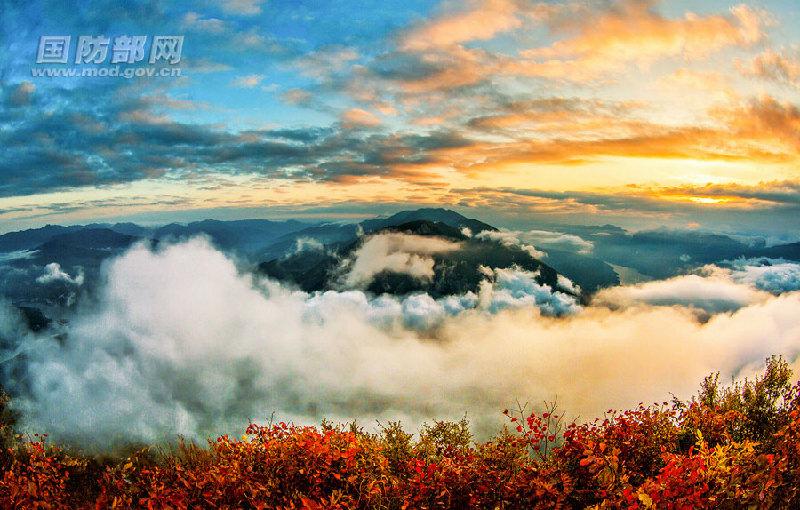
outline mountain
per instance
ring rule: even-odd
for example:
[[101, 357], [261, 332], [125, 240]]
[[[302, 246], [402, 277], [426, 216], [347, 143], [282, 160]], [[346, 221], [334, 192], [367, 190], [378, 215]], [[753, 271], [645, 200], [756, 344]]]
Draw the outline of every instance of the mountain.
[[473, 235], [485, 230], [496, 231], [497, 228], [475, 219], [470, 219], [454, 211], [442, 208], [422, 208], [411, 211], [402, 211], [386, 218], [381, 218], [366, 220], [360, 223], [365, 232], [370, 233], [389, 227], [400, 225], [419, 220], [437, 223], [441, 223], [448, 226], [460, 229], [465, 228], [469, 228]]
[[[434, 297], [462, 294], [471, 291], [477, 291], [481, 281], [486, 278], [480, 267], [505, 268], [516, 266], [526, 270], [539, 272], [538, 282], [558, 289], [558, 274], [553, 268], [531, 256], [528, 252], [516, 247], [509, 247], [493, 241], [476, 239], [463, 234], [459, 227], [463, 222], [453, 222], [449, 224], [427, 220], [413, 220], [372, 232], [398, 232], [421, 236], [434, 236], [460, 243], [460, 249], [431, 255], [434, 261], [434, 275], [430, 280], [414, 278], [408, 275], [386, 271], [376, 274], [365, 290], [373, 293], [402, 295], [414, 292], [425, 292]], [[326, 246], [326, 250], [309, 250], [263, 262], [258, 267], [258, 273], [277, 279], [292, 282], [307, 292], [336, 288], [341, 272], [341, 261], [354, 258], [356, 252], [363, 244], [365, 238], [359, 238], [351, 242]]]
[[583, 291], [590, 294], [607, 287], [619, 285], [621, 279], [614, 268], [604, 261], [594, 257], [572, 252], [547, 248], [547, 255], [544, 260], [559, 273], [565, 276], [580, 286]]
[[308, 226], [308, 224], [296, 220], [280, 221], [264, 220], [260, 219], [223, 221], [211, 219], [189, 223], [185, 225], [174, 223], [153, 230], [150, 236], [155, 239], [186, 238], [198, 235], [208, 235], [216, 246], [224, 250], [232, 250], [244, 253], [252, 253], [262, 249], [276, 239], [286, 234], [300, 230]]
[[36, 248], [36, 253], [32, 260], [39, 262], [43, 265], [52, 262], [57, 262], [63, 267], [74, 267], [95, 268], [103, 260], [113, 255], [120, 253], [142, 238], [119, 233], [107, 228], [89, 228], [55, 236]]
[[[421, 236], [437, 236], [460, 243], [461, 250], [434, 255], [434, 278], [428, 282], [389, 272], [376, 275], [366, 289], [376, 293], [403, 293], [423, 291], [439, 296], [475, 290], [484, 276], [479, 270], [481, 265], [500, 268], [515, 265], [540, 273], [540, 282], [556, 287], [558, 274], [564, 275], [581, 287], [584, 297], [602, 288], [619, 284], [621, 272], [631, 272], [645, 278], [667, 278], [704, 264], [745, 257], [764, 257], [800, 260], [800, 242], [768, 247], [751, 239], [692, 230], [658, 230], [630, 232], [612, 225], [591, 226], [543, 225], [539, 228], [577, 236], [592, 244], [588, 253], [578, 252], [564, 245], [540, 246], [548, 255], [540, 260], [535, 259], [522, 249], [475, 238], [474, 233], [499, 230], [486, 223], [444, 208], [422, 208], [355, 223], [309, 223], [295, 220], [277, 221], [260, 219], [227, 221], [209, 220], [153, 227], [127, 223], [100, 223], [72, 226], [51, 225], [0, 235], [0, 290], [14, 305], [25, 308], [35, 327], [47, 323], [35, 315], [38, 308], [47, 314], [61, 306], [68, 306], [97, 285], [102, 262], [123, 252], [136, 242], [147, 241], [153, 243], [205, 234], [219, 248], [250, 264], [261, 274], [292, 282], [309, 291], [332, 288], [341, 276], [340, 262], [351, 257], [364, 241], [363, 236], [383, 231], [408, 233]], [[50, 270], [46, 266], [54, 261], [72, 280], [64, 277], [39, 279]], [[75, 277], [84, 274], [83, 283], [79, 285]]]
[[[107, 235], [111, 232], [136, 238], [165, 239], [173, 238], [182, 239], [198, 235], [207, 235], [220, 249], [240, 252], [244, 254], [255, 253], [262, 249], [281, 236], [310, 227], [309, 223], [294, 220], [280, 221], [254, 219], [225, 221], [215, 220], [206, 220], [182, 224], [176, 223], [154, 228], [141, 226], [134, 223], [118, 223], [114, 224], [100, 223], [64, 227], [55, 225], [9, 233], [0, 236], [0, 253], [33, 250], [59, 236], [83, 232], [90, 232], [83, 238], [73, 238], [72, 246], [80, 244], [81, 240], [88, 240], [97, 235]], [[98, 234], [101, 230], [106, 234]]]
[[262, 261], [284, 256], [298, 251], [298, 244], [310, 239], [325, 245], [347, 243], [354, 241], [359, 235], [359, 226], [354, 224], [322, 224], [308, 227], [279, 237], [273, 240], [259, 252], [255, 259]]
[[287, 257], [276, 258], [259, 264], [255, 271], [260, 274], [284, 282], [290, 282], [307, 292], [311, 292], [328, 288], [330, 283], [340, 262], [337, 247], [329, 246], [329, 250], [308, 250], [299, 252]]
[[[151, 237], [152, 229], [147, 227], [141, 226], [134, 223], [126, 222], [128, 223], [117, 223], [110, 225], [97, 225], [97, 228], [108, 228], [116, 232], [127, 235], [138, 237]], [[86, 227], [92, 227], [92, 224]]]
[[484, 230], [497, 231], [495, 227], [475, 219], [468, 218], [454, 211], [441, 208], [424, 208], [410, 211], [402, 211], [385, 218], [380, 218], [365, 220], [357, 224], [326, 224], [310, 226], [279, 237], [262, 249], [258, 254], [258, 260], [267, 261], [288, 255], [295, 251], [299, 242], [303, 240], [312, 239], [323, 244], [346, 244], [354, 242], [358, 237], [360, 232], [368, 234], [392, 227], [417, 221], [424, 221], [442, 224], [460, 231], [463, 227], [469, 228], [472, 233], [478, 233]]
[[[762, 257], [800, 260], [800, 243], [793, 243], [764, 247], [763, 242], [750, 244], [728, 235], [698, 231], [673, 230], [663, 229], [631, 233], [616, 227], [560, 227], [560, 230], [578, 235], [584, 239], [593, 243], [592, 257], [607, 263], [634, 269], [639, 273], [655, 278], [666, 278], [680, 274], [699, 266], [733, 259]], [[557, 268], [555, 260], [548, 260]], [[570, 272], [563, 267], [565, 276]]]
[[758, 256], [773, 258], [780, 258], [797, 261], [800, 260], [800, 243], [788, 243], [790, 244], [776, 245], [771, 247], [758, 250]]
[[0, 252], [10, 252], [28, 250], [33, 250], [39, 245], [49, 240], [58, 235], [76, 231], [85, 227], [79, 226], [71, 226], [48, 225], [39, 228], [7, 233], [0, 236]]
[[25, 306], [20, 306], [18, 309], [25, 325], [30, 331], [37, 332], [47, 328], [52, 322], [52, 320], [44, 315], [38, 308]]

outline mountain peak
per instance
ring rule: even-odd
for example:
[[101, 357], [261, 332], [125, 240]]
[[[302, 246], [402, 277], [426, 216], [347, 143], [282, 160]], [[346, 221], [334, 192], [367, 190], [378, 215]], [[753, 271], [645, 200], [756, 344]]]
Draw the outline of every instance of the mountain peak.
[[460, 229], [465, 228], [469, 228], [474, 234], [485, 230], [496, 231], [495, 227], [475, 219], [468, 218], [457, 212], [449, 209], [441, 208], [422, 208], [414, 210], [400, 211], [386, 218], [378, 218], [361, 222], [362, 226], [367, 233], [390, 227], [394, 227], [416, 221], [425, 221], [433, 223], [441, 223], [449, 227]]

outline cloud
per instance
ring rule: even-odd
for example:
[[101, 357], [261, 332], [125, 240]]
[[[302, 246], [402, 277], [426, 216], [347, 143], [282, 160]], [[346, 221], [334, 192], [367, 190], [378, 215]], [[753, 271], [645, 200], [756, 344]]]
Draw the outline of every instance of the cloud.
[[564, 275], [558, 273], [557, 278], [557, 283], [559, 287], [572, 293], [576, 295], [581, 295], [581, 288]]
[[[276, 179], [340, 180], [349, 177], [380, 177], [395, 172], [398, 178], [413, 180], [414, 174], [402, 167], [429, 161], [428, 152], [436, 148], [465, 144], [464, 138], [449, 133], [401, 134], [372, 133], [361, 130], [313, 127], [292, 129], [268, 129], [233, 132], [211, 125], [194, 124], [171, 121], [163, 110], [186, 106], [157, 96], [141, 96], [131, 99], [115, 85], [100, 91], [84, 88], [51, 90], [47, 100], [52, 102], [49, 115], [40, 115], [29, 109], [24, 109], [13, 130], [0, 130], [0, 142], [8, 149], [9, 157], [0, 162], [0, 172], [7, 177], [0, 185], [0, 196], [26, 195], [68, 189], [164, 178], [181, 179], [196, 178], [200, 167], [217, 177], [228, 175], [251, 175]], [[375, 123], [377, 119], [365, 112], [351, 112], [349, 120], [360, 125]], [[304, 91], [296, 98], [290, 89], [286, 96], [298, 101], [311, 98]], [[103, 109], [106, 114], [99, 116], [86, 115], [93, 108]], [[258, 80], [258, 76], [242, 81], [243, 86]]]
[[582, 254], [586, 254], [591, 253], [594, 247], [592, 242], [584, 239], [577, 235], [545, 230], [528, 230], [519, 234], [522, 239], [541, 247], [567, 251], [571, 251]]
[[522, 21], [517, 15], [518, 10], [516, 3], [512, 0], [479, 0], [465, 3], [467, 8], [455, 13], [447, 13], [424, 23], [411, 31], [404, 36], [401, 47], [406, 50], [425, 50], [438, 47], [445, 47], [470, 41], [491, 39], [496, 35], [522, 26]]
[[24, 81], [11, 87], [10, 86], [4, 101], [7, 106], [11, 108], [16, 108], [28, 106], [32, 103], [34, 94], [36, 89], [35, 85], [29, 81]]
[[800, 87], [800, 49], [797, 48], [776, 50], [769, 48], [755, 56], [749, 66], [745, 66], [740, 63], [740, 68], [745, 75], [754, 76], [781, 84], [796, 88]]
[[341, 46], [327, 46], [316, 51], [304, 53], [302, 56], [294, 60], [293, 64], [304, 74], [322, 82], [328, 82], [335, 81], [340, 73], [350, 70], [350, 65], [359, 58], [359, 53], [353, 48]]
[[711, 198], [726, 201], [747, 202], [755, 206], [762, 204], [770, 204], [788, 206], [794, 206], [800, 204], [800, 182], [794, 181], [773, 181], [771, 182], [761, 182], [757, 185], [742, 185], [734, 183], [718, 184], [711, 184], [699, 186], [678, 186], [658, 189], [656, 193], [663, 196], [690, 196], [698, 198]]
[[[727, 124], [736, 136], [738, 142], [745, 145], [759, 143], [772, 143], [775, 147], [761, 153], [768, 157], [770, 153], [778, 155], [782, 153], [796, 158], [800, 150], [800, 142], [796, 135], [800, 126], [800, 108], [793, 103], [779, 100], [773, 97], [765, 95], [752, 100], [747, 105], [736, 108], [720, 108], [715, 113], [716, 117]], [[747, 151], [754, 155], [758, 153], [753, 149]]]
[[[480, 433], [494, 432], [500, 423], [499, 411], [516, 399], [538, 402], [556, 397], [568, 415], [589, 419], [609, 409], [678, 396], [686, 399], [708, 372], [720, 370], [724, 379], [747, 373], [770, 354], [782, 354], [794, 361], [800, 352], [799, 293], [766, 296], [733, 312], [714, 315], [700, 323], [693, 311], [683, 307], [575, 308], [574, 302], [535, 285], [531, 275], [508, 269], [486, 269], [495, 282], [487, 282], [478, 295], [453, 296], [438, 301], [419, 294], [402, 301], [353, 291], [308, 295], [238, 273], [234, 263], [201, 239], [152, 251], [140, 245], [109, 264], [97, 304], [72, 314], [67, 337], [31, 336], [17, 339], [25, 355], [6, 358], [5, 368], [24, 375], [25, 385], [6, 380], [26, 430], [47, 432], [57, 438], [91, 446], [127, 441], [153, 441], [180, 433], [192, 438], [238, 430], [250, 420], [265, 421], [274, 410], [277, 419], [310, 422], [321, 419], [346, 420], [402, 419], [410, 427], [432, 418], [460, 417], [466, 411]], [[564, 305], [574, 307], [569, 315], [547, 316], [540, 309]]]
[[739, 283], [746, 284], [761, 290], [777, 294], [800, 290], [800, 264], [786, 260], [762, 258], [760, 259], [739, 259], [729, 263], [731, 279]]
[[232, 14], [237, 14], [245, 16], [253, 16], [261, 13], [261, 5], [264, 0], [223, 0], [221, 3], [222, 10], [227, 13]]
[[731, 46], [749, 47], [764, 38], [764, 28], [772, 22], [769, 15], [763, 11], [755, 10], [743, 4], [732, 7], [727, 15], [714, 14], [704, 16], [689, 12], [681, 18], [666, 18], [656, 11], [656, 1], [621, 0], [601, 5], [599, 12], [593, 7], [578, 8], [590, 12], [574, 12], [574, 5], [555, 10], [548, 20], [554, 33], [577, 31], [576, 35], [571, 35], [548, 46], [522, 51], [521, 55], [529, 59], [559, 59], [572, 60], [597, 71], [614, 67], [616, 63], [634, 62], [640, 64], [646, 64], [658, 58], [680, 56], [687, 58], [698, 58]]
[[545, 252], [538, 250], [531, 244], [526, 243], [522, 238], [522, 232], [518, 231], [507, 230], [493, 231], [485, 230], [474, 236], [478, 239], [497, 242], [508, 247], [516, 247], [526, 252], [532, 257], [536, 259], [540, 259], [548, 256]]
[[550, 136], [569, 136], [577, 132], [589, 131], [598, 133], [607, 129], [611, 132], [610, 122], [615, 121], [614, 132], [628, 132], [641, 126], [641, 119], [629, 120], [630, 115], [641, 110], [642, 105], [634, 101], [610, 101], [557, 97], [543, 97], [532, 99], [503, 101], [493, 107], [487, 115], [482, 115], [471, 118], [467, 123], [470, 128], [485, 132], [498, 132], [513, 135], [517, 132], [535, 132]]
[[[234, 72], [220, 80], [257, 88], [261, 75], [276, 80], [287, 104], [317, 110], [301, 116], [318, 126], [296, 129], [304, 138], [283, 139], [275, 133], [285, 129], [242, 129], [242, 123], [259, 123], [240, 108], [214, 108], [214, 115], [204, 115], [157, 100], [155, 96], [181, 97], [199, 83], [171, 90], [172, 83], [75, 82], [69, 84], [36, 82], [36, 90], [29, 90], [30, 73], [3, 84], [0, 143], [9, 154], [0, 164], [0, 197], [35, 195], [69, 190], [99, 188], [102, 194], [117, 193], [114, 184], [188, 182], [186, 207], [201, 207], [199, 176], [232, 183], [228, 197], [250, 194], [252, 181], [299, 182], [315, 191], [302, 194], [311, 204], [319, 195], [345, 203], [366, 190], [378, 201], [395, 194], [397, 199], [460, 202], [455, 193], [444, 194], [449, 185], [492, 185], [503, 171], [519, 172], [521, 165], [595, 165], [616, 184], [633, 177], [634, 158], [652, 158], [662, 170], [669, 165], [714, 169], [708, 180], [721, 181], [740, 171], [744, 163], [762, 164], [768, 174], [798, 161], [796, 109], [781, 89], [770, 88], [776, 96], [747, 99], [739, 79], [727, 84], [741, 94], [711, 108], [706, 94], [697, 106], [678, 99], [678, 109], [664, 104], [665, 96], [621, 90], [643, 72], [632, 65], [652, 65], [645, 81], [656, 83], [664, 73], [685, 83], [702, 81], [701, 87], [719, 90], [730, 76], [712, 60], [699, 64], [695, 57], [725, 50], [724, 61], [752, 56], [763, 49], [770, 16], [751, 7], [685, 13], [658, 2], [607, 1], [546, 4], [519, 1], [477, 0], [445, 4], [427, 18], [387, 36], [384, 25], [366, 37], [374, 21], [365, 20], [362, 29], [343, 39], [320, 20], [315, 26], [329, 34], [320, 41], [312, 30], [307, 41], [291, 41], [252, 19], [233, 18], [216, 11], [148, 13], [147, 21], [163, 19], [195, 31], [195, 43], [211, 49], [206, 61], [186, 61], [194, 69], [218, 71], [222, 61]], [[261, 9], [274, 18], [306, 23], [307, 8], [243, 2], [235, 11], [252, 13]], [[791, 69], [794, 46], [774, 49], [782, 58], [764, 56], [762, 68]], [[578, 191], [601, 179], [593, 169], [568, 174]], [[247, 58], [255, 48], [281, 55], [283, 68], [273, 70], [270, 59]], [[622, 80], [609, 86], [607, 97], [597, 98], [597, 81]], [[565, 178], [551, 168], [543, 169], [556, 180], [549, 187], [556, 190]], [[299, 193], [269, 195], [277, 201], [294, 202]], [[132, 13], [112, 12], [128, 20], [149, 9], [141, 6]], [[218, 194], [215, 204], [230, 205], [241, 202]], [[550, 56], [520, 56], [525, 51], [556, 52]], [[642, 200], [641, 204], [663, 206], [668, 200]], [[618, 162], [626, 169], [619, 173], [608, 170]], [[399, 13], [392, 27], [409, 21]], [[295, 81], [286, 72], [300, 74]]]
[[62, 282], [78, 286], [82, 285], [84, 281], [84, 276], [83, 271], [79, 269], [78, 273], [74, 278], [64, 271], [63, 271], [59, 263], [53, 262], [46, 265], [44, 269], [44, 273], [36, 278], [36, 282], [44, 285], [56, 282]]
[[313, 96], [309, 92], [304, 90], [295, 88], [296, 89], [291, 89], [282, 94], [281, 98], [289, 104], [294, 105], [302, 105], [309, 102]]
[[[575, 297], [553, 289], [548, 285], [538, 283], [535, 279], [537, 273], [520, 270], [519, 268], [489, 268], [486, 274], [491, 274], [493, 285], [483, 281], [480, 291], [479, 298], [484, 307], [493, 313], [510, 308], [535, 308], [545, 315], [554, 316], [570, 315], [577, 312], [579, 308]], [[565, 290], [576, 290], [571, 281], [560, 274], [559, 285]]]
[[264, 75], [252, 74], [250, 75], [240, 76], [236, 78], [231, 82], [234, 87], [245, 88], [253, 88], [259, 85], [263, 81]]
[[[608, 79], [608, 73], [625, 71], [628, 64], [644, 67], [662, 59], [698, 60], [727, 48], [748, 48], [764, 40], [766, 28], [775, 22], [768, 12], [742, 4], [732, 7], [728, 13], [703, 15], [687, 11], [682, 17], [667, 17], [659, 12], [659, 2], [652, 0], [618, 0], [593, 4], [574, 2], [529, 5], [514, 0], [474, 0], [457, 12], [446, 12], [412, 28], [402, 35], [398, 48], [407, 62], [415, 64], [393, 77], [406, 93], [416, 94], [478, 86], [488, 81], [509, 77], [527, 77], [584, 83]], [[500, 34], [514, 41], [515, 54], [502, 53], [481, 47], [475, 42], [496, 39]], [[523, 29], [534, 30], [548, 28], [553, 44], [525, 47]]]
[[223, 20], [215, 18], [204, 18], [199, 13], [189, 11], [183, 18], [182, 23], [184, 27], [201, 32], [205, 32], [217, 34], [224, 33], [227, 29], [227, 25]]
[[295, 247], [292, 253], [294, 254], [306, 251], [325, 251], [325, 245], [319, 240], [315, 238], [311, 237], [298, 237], [295, 242]]
[[[530, 138], [519, 134], [505, 144], [475, 143], [467, 150], [448, 154], [454, 167], [477, 174], [487, 171], [494, 171], [505, 165], [531, 163], [566, 164], [582, 164], [599, 161], [605, 157], [671, 159], [683, 159], [728, 162], [743, 161], [773, 163], [796, 161], [800, 152], [795, 135], [800, 117], [796, 105], [765, 96], [742, 104], [731, 104], [712, 109], [709, 113], [712, 122], [706, 125], [696, 123], [683, 126], [653, 124], [648, 122], [631, 123], [621, 131], [614, 125], [614, 133], [604, 131], [609, 124], [584, 131], [582, 137], [560, 136]], [[579, 122], [570, 125], [580, 133], [583, 126]]]
[[[760, 182], [755, 185], [743, 185], [732, 183], [720, 184], [650, 187], [629, 185], [623, 188], [612, 188], [587, 191], [556, 191], [536, 189], [493, 187], [454, 188], [449, 191], [458, 199], [460, 204], [497, 210], [523, 210], [529, 212], [550, 215], [599, 214], [610, 216], [634, 215], [658, 219], [661, 225], [670, 219], [677, 222], [684, 217], [688, 223], [702, 217], [704, 222], [710, 222], [717, 216], [722, 229], [731, 231], [740, 230], [740, 222], [753, 222], [761, 224], [758, 229], [762, 231], [775, 230], [768, 227], [779, 213], [792, 222], [800, 204], [800, 188], [795, 181]], [[537, 234], [531, 234], [530, 241], [536, 243]]]
[[[0, 184], [0, 196], [15, 196], [149, 180], [186, 180], [196, 183], [199, 172], [216, 179], [229, 176], [353, 184], [384, 179], [412, 185], [445, 188], [449, 171], [485, 180], [506, 167], [522, 164], [586, 165], [617, 158], [692, 159], [729, 163], [752, 162], [789, 164], [797, 160], [800, 150], [795, 135], [799, 121], [795, 105], [768, 96], [712, 109], [708, 125], [661, 125], [634, 118], [637, 107], [629, 102], [598, 101], [559, 98], [519, 99], [489, 96], [476, 98], [475, 115], [465, 115], [463, 128], [455, 125], [417, 132], [389, 130], [372, 108], [352, 107], [339, 114], [342, 121], [329, 127], [258, 129], [237, 132], [217, 126], [172, 121], [170, 112], [196, 106], [162, 93], [129, 97], [133, 91], [115, 83], [104, 88], [51, 89], [46, 96], [35, 94], [37, 107], [14, 108], [14, 129], [0, 130], [0, 140], [10, 155], [0, 163], [0, 172], [9, 177]], [[303, 89], [291, 89], [281, 97], [295, 105], [319, 105], [319, 96]], [[261, 74], [238, 77], [236, 85], [257, 86]], [[40, 115], [41, 107], [48, 109], [48, 115]], [[86, 114], [102, 110], [102, 115]], [[393, 187], [397, 182], [382, 182]]]
[[626, 308], [639, 305], [693, 307], [709, 313], [716, 313], [736, 310], [751, 305], [764, 302], [769, 299], [769, 294], [736, 282], [725, 272], [714, 266], [707, 266], [707, 275], [683, 275], [665, 280], [654, 281], [628, 286], [613, 287], [599, 291], [593, 298], [593, 304], [600, 306], [609, 306], [613, 308]]
[[[4, 297], [0, 295], [0, 341], [3, 342], [3, 348], [7, 348], [7, 342], [11, 339], [18, 338], [23, 335], [28, 328], [18, 308], [14, 306]], [[0, 365], [8, 359], [8, 353], [3, 352], [0, 356]], [[10, 355], [16, 355], [16, 352]]]
[[341, 280], [344, 285], [350, 288], [360, 288], [368, 286], [376, 275], [385, 271], [404, 274], [420, 279], [431, 279], [434, 275], [434, 260], [431, 255], [457, 250], [461, 248], [459, 244], [441, 238], [400, 233], [386, 233], [367, 237], [358, 249], [353, 253], [352, 258], [345, 260], [342, 267], [344, 274]]
[[372, 127], [381, 125], [381, 121], [377, 116], [370, 112], [359, 108], [353, 108], [345, 111], [342, 115], [342, 122], [345, 127]]

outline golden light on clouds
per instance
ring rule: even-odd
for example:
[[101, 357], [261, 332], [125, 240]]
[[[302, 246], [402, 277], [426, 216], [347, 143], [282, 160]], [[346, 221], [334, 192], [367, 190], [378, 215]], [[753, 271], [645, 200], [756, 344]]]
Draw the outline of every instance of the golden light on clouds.
[[[262, 121], [259, 129], [244, 129], [239, 112], [217, 124], [178, 122], [169, 113], [220, 110], [226, 107], [130, 85], [138, 100], [115, 116], [120, 132], [101, 136], [115, 127], [105, 117], [71, 113], [81, 138], [99, 137], [94, 146], [51, 158], [61, 167], [58, 182], [74, 177], [79, 185], [30, 191], [0, 199], [0, 219], [88, 214], [89, 208], [116, 216], [168, 207], [179, 211], [203, 208], [311, 207], [374, 202], [448, 204], [473, 204], [549, 212], [564, 209], [604, 212], [604, 206], [575, 199], [574, 194], [635, 197], [638, 205], [656, 210], [655, 202], [667, 207], [787, 207], [792, 197], [773, 198], [696, 191], [707, 186], [759, 187], [763, 182], [798, 182], [800, 173], [800, 36], [768, 2], [709, 6], [646, 0], [527, 2], [515, 0], [472, 0], [442, 3], [384, 35], [379, 44], [358, 45], [354, 40], [320, 47], [286, 59], [282, 72], [295, 73], [290, 84], [269, 83], [268, 74], [254, 68], [229, 81], [237, 92], [272, 94], [292, 115], [302, 108], [315, 114], [303, 120]], [[42, 88], [24, 80], [5, 102], [34, 105]], [[51, 133], [35, 132], [28, 137], [55, 155], [61, 146]], [[565, 194], [554, 198], [516, 195], [513, 201], [502, 189]], [[101, 175], [120, 174], [92, 186], [93, 165], [104, 169]], [[268, 39], [253, 30], [247, 37]]]

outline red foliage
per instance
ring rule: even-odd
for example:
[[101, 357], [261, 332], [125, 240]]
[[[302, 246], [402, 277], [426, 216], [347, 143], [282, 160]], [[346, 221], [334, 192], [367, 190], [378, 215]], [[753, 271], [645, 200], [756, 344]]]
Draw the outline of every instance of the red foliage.
[[38, 439], [38, 435], [36, 440], [24, 444], [21, 455], [13, 460], [10, 468], [5, 471], [0, 486], [0, 508], [33, 508], [50, 509], [69, 508], [69, 495], [66, 490], [66, 485], [69, 475], [65, 465], [57, 458], [58, 450], [54, 449], [48, 449], [45, 444], [45, 438]]
[[[91, 459], [72, 456], [46, 443], [43, 437], [7, 448], [8, 462], [0, 482], [0, 508], [261, 508], [306, 509], [561, 508], [799, 508], [800, 502], [800, 390], [796, 386], [793, 394], [764, 406], [765, 399], [747, 397], [757, 411], [728, 394], [726, 404], [696, 401], [688, 404], [642, 406], [624, 412], [608, 412], [604, 419], [585, 424], [571, 423], [565, 426], [553, 406], [540, 413], [506, 412], [511, 429], [484, 443], [472, 443], [465, 423], [441, 423], [423, 430], [417, 441], [397, 427], [372, 435], [352, 428], [298, 426], [282, 423], [266, 427], [251, 425], [240, 439], [221, 436], [204, 448], [184, 443], [169, 454], [156, 455], [147, 449], [116, 463], [100, 466]], [[752, 416], [765, 416], [763, 424]]]

